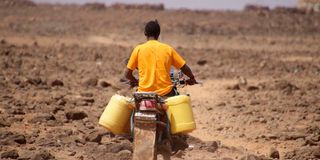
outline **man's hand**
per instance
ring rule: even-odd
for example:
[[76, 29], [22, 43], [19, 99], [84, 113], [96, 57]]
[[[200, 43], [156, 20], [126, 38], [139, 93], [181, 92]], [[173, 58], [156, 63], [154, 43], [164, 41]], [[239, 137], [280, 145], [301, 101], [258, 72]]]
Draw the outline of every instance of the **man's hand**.
[[189, 85], [193, 85], [198, 83], [197, 82], [193, 76], [192, 78], [191, 78], [187, 80], [186, 79], [186, 83]]
[[138, 86], [139, 81], [134, 77], [132, 73], [133, 71], [129, 69], [127, 69], [125, 73], [125, 76], [129, 81], [131, 88], [136, 87], [134, 86]]
[[135, 81], [129, 81], [131, 89], [132, 88], [138, 86], [139, 83], [138, 80], [133, 80]]
[[197, 84], [197, 81], [196, 81], [194, 76], [190, 68], [186, 63], [182, 68], [180, 68], [182, 72], [190, 78], [190, 79], [185, 82], [189, 85], [192, 85]]

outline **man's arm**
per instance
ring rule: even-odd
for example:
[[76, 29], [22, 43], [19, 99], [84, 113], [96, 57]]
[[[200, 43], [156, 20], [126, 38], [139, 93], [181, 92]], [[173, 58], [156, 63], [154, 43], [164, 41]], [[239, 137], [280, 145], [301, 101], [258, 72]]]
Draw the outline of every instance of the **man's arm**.
[[185, 65], [183, 65], [180, 69], [183, 73], [189, 77], [190, 79], [187, 83], [190, 85], [196, 84], [197, 82], [195, 79], [195, 78], [190, 68], [186, 63]]
[[138, 85], [138, 80], [134, 77], [132, 73], [133, 73], [133, 70], [127, 68], [125, 72], [125, 76], [129, 81], [131, 86], [133, 87]]

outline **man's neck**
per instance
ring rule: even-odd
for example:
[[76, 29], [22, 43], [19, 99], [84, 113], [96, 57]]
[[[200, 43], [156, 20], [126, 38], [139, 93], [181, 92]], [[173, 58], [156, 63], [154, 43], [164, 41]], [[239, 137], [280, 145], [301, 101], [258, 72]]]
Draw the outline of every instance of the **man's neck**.
[[158, 40], [156, 38], [152, 37], [147, 37], [148, 42], [150, 40]]

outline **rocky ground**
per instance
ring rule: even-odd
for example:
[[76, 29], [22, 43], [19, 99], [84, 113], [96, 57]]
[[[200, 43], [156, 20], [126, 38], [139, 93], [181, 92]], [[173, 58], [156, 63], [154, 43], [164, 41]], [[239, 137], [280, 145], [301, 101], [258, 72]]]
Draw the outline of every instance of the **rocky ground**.
[[210, 11], [164, 10], [163, 8], [118, 6], [108, 7], [95, 4], [80, 6], [38, 5], [25, 1], [4, 1], [0, 2], [0, 157], [4, 159], [130, 159], [132, 152], [132, 144], [127, 136], [114, 135], [97, 124], [98, 119], [112, 95], [116, 93], [128, 95], [132, 92], [124, 85], [120, 83], [125, 66], [124, 61], [129, 55], [135, 45], [144, 42], [143, 28], [146, 21], [157, 18], [162, 26], [161, 41], [171, 44], [185, 58], [199, 80], [203, 81], [203, 85], [189, 86], [180, 89], [180, 93], [190, 93], [197, 125], [197, 130], [188, 135], [175, 140], [175, 154], [170, 157], [159, 155], [158, 159], [270, 159], [274, 158], [287, 159], [320, 159], [320, 29], [320, 14], [313, 13], [307, 14], [293, 10], [250, 10], [238, 12], [232, 11]]

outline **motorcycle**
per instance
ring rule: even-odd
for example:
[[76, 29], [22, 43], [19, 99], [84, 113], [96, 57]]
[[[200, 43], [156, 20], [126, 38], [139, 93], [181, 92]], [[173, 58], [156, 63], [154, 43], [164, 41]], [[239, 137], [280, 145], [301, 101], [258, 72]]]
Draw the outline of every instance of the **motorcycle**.
[[[162, 147], [162, 152], [164, 152], [168, 155], [172, 155], [172, 144], [173, 146], [172, 136], [170, 130], [170, 122], [166, 113], [166, 109], [167, 107], [165, 103], [165, 97], [159, 97], [156, 93], [150, 92], [135, 92], [133, 95], [134, 110], [130, 118], [131, 134], [133, 138], [133, 160], [152, 160], [156, 159], [158, 149]], [[177, 74], [171, 73], [171, 79], [175, 87], [179, 87], [183, 86], [188, 85], [189, 81], [183, 78], [183, 74], [180, 72]]]

